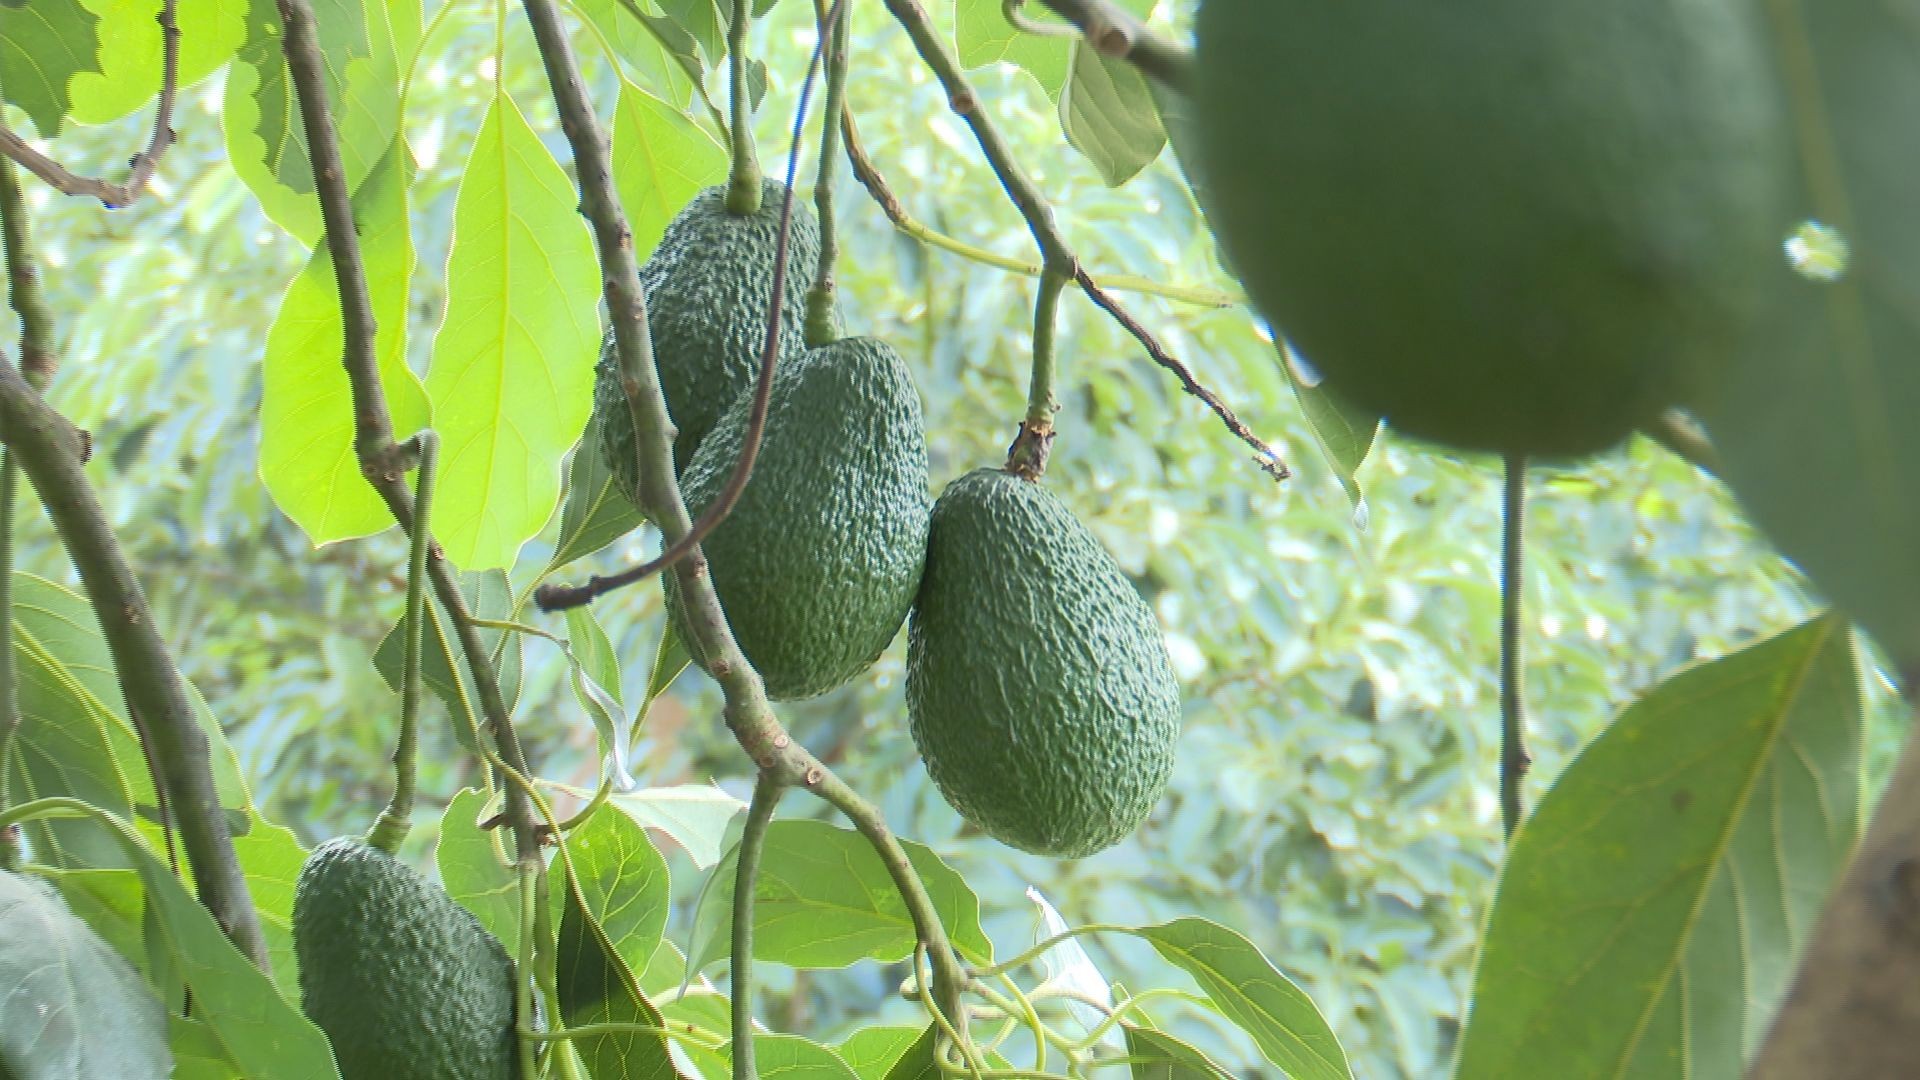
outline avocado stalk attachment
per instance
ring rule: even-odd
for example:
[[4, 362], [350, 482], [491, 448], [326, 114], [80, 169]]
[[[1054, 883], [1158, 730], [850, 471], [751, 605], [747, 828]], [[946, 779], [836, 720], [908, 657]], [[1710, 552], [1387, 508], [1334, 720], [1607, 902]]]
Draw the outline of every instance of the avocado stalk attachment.
[[436, 434], [429, 429], [416, 436], [420, 452], [409, 553], [409, 571], [405, 613], [401, 719], [393, 756], [395, 786], [391, 799], [367, 835], [368, 844], [388, 854], [396, 854], [410, 827], [415, 791], [419, 712], [422, 699], [421, 657], [425, 611], [424, 599], [430, 531], [429, 515], [434, 489], [438, 442]]
[[815, 7], [826, 67], [826, 93], [823, 109], [821, 147], [814, 197], [820, 233], [818, 269], [806, 300], [804, 343], [811, 349], [833, 343], [840, 335], [836, 306], [837, 223], [832, 190], [839, 152], [845, 110], [845, 87], [848, 63], [847, 44], [847, 0], [835, 0], [829, 7], [824, 0], [816, 0]]
[[1523, 666], [1523, 575], [1526, 458], [1521, 455], [1509, 455], [1505, 461], [1502, 514], [1503, 523], [1501, 575], [1500, 662], [1500, 696], [1501, 730], [1499, 766], [1500, 801], [1504, 834], [1509, 840], [1524, 818], [1522, 784], [1532, 762], [1526, 747]]
[[729, 129], [731, 160], [726, 206], [730, 213], [740, 216], [750, 216], [757, 213], [762, 205], [763, 175], [757, 157], [752, 128], [752, 105], [747, 85], [746, 38], [752, 15], [752, 2], [742, 0], [733, 4], [728, 40], [730, 111]]
[[1054, 436], [1053, 417], [1058, 408], [1053, 392], [1057, 335], [1057, 315], [1060, 296], [1069, 280], [1068, 276], [1048, 271], [1040, 279], [1036, 298], [1032, 350], [1032, 363], [1028, 407], [1017, 437], [1009, 449], [1006, 470], [1029, 481], [1037, 481], [1044, 473]]

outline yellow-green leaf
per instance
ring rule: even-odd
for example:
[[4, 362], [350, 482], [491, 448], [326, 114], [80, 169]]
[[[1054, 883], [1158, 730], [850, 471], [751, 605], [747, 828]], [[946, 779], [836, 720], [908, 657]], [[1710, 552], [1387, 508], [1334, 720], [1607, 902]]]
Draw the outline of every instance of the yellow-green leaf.
[[[162, 41], [154, 0], [82, 0], [100, 19], [99, 71], [80, 71], [73, 77], [71, 118], [80, 123], [95, 124], [116, 120], [148, 105], [156, 96], [161, 83]], [[247, 0], [177, 0], [176, 21], [183, 31], [179, 45], [179, 84], [185, 86], [201, 80], [231, 58], [246, 36]]]
[[[353, 449], [354, 419], [350, 385], [342, 365], [343, 323], [330, 255], [322, 246], [290, 286], [267, 338], [261, 423], [260, 474], [275, 502], [319, 544], [376, 533], [394, 524], [389, 511], [362, 475]], [[377, 323], [377, 359], [397, 438], [404, 438], [428, 423], [427, 395], [406, 363], [408, 292], [415, 261], [408, 225], [407, 185], [412, 163], [404, 145], [396, 141], [355, 198], [364, 265]]]
[[542, 529], [560, 495], [560, 462], [582, 431], [590, 410], [592, 371], [599, 341], [597, 260], [572, 184], [508, 96], [492, 102], [466, 166], [455, 210], [446, 317], [436, 339], [426, 387], [443, 446], [435, 531], [450, 560], [466, 569], [509, 567], [522, 543]]
[[623, 80], [615, 118], [612, 150], [615, 179], [633, 237], [636, 255], [643, 258], [656, 247], [672, 217], [699, 191], [724, 179], [728, 166], [728, 152], [709, 134], [676, 107]]

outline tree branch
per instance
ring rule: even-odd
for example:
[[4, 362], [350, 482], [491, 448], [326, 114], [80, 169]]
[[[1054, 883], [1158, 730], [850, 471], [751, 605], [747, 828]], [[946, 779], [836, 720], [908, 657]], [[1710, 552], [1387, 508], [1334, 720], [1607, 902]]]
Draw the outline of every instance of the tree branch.
[[1182, 93], [1188, 92], [1191, 84], [1192, 54], [1190, 49], [1159, 39], [1135, 17], [1106, 0], [1041, 0], [1046, 6], [1078, 28], [1086, 40], [1103, 56], [1129, 62], [1144, 75]]
[[102, 630], [130, 713], [139, 719], [157, 769], [156, 786], [165, 792], [193, 870], [200, 899], [238, 949], [264, 971], [269, 967], [265, 941], [233, 845], [212, 776], [209, 742], [193, 711], [176, 666], [153, 621], [151, 610], [81, 466], [81, 433], [49, 406], [12, 364], [0, 363], [0, 436], [31, 480], [74, 563]]
[[161, 157], [175, 139], [171, 121], [177, 95], [179, 34], [175, 16], [176, 0], [164, 0], [158, 18], [162, 36], [162, 77], [153, 131], [146, 148], [130, 161], [128, 180], [118, 185], [73, 173], [36, 149], [0, 121], [0, 154], [13, 160], [65, 195], [94, 197], [111, 210], [129, 205], [143, 193]]
[[1816, 1076], [1826, 1080], [1867, 1080], [1920, 1075], [1920, 923], [1920, 738], [1909, 737], [1894, 774], [1843, 879], [1830, 895], [1787, 995], [1748, 1075], [1749, 1080], [1795, 1080]]
[[730, 973], [733, 1080], [757, 1080], [752, 1034], [753, 1022], [752, 956], [756, 884], [767, 833], [784, 786], [774, 772], [762, 772], [756, 782], [739, 845], [732, 916]]
[[1510, 455], [1505, 462], [1502, 510], [1503, 530], [1500, 575], [1500, 668], [1499, 673], [1501, 729], [1499, 767], [1500, 802], [1504, 835], [1510, 840], [1523, 818], [1522, 782], [1532, 763], [1525, 743], [1524, 716], [1522, 616], [1524, 585], [1526, 461], [1523, 455]]
[[953, 111], [970, 127], [984, 155], [1040, 248], [1046, 272], [1070, 276], [1093, 302], [1117, 320], [1161, 366], [1174, 373], [1188, 392], [1204, 401], [1234, 435], [1257, 451], [1256, 463], [1278, 481], [1291, 474], [1276, 452], [1251, 432], [1217, 396], [1205, 388], [1147, 330], [1098, 285], [1082, 265], [1061, 234], [1051, 208], [985, 114], [957, 58], [918, 0], [886, 0], [886, 6], [906, 31], [920, 57], [940, 81]]
[[[641, 509], [657, 524], [669, 549], [689, 534], [693, 526], [673, 468], [671, 428], [647, 332], [646, 309], [626, 218], [614, 190], [606, 139], [582, 85], [554, 0], [523, 0], [552, 86], [563, 130], [573, 150], [583, 213], [590, 219], [598, 248], [623, 385], [634, 420]], [[707, 659], [707, 669], [723, 691], [725, 721], [740, 746], [760, 770], [759, 782], [805, 787], [844, 812], [875, 849], [892, 876], [932, 962], [941, 1009], [957, 1023], [965, 1023], [960, 998], [967, 980], [924, 885], [879, 813], [788, 734], [772, 710], [761, 681], [734, 639], [698, 548], [672, 567], [681, 596], [689, 649]]]
[[[413, 504], [402, 477], [418, 448], [396, 444], [375, 351], [376, 330], [337, 135], [325, 89], [324, 66], [309, 0], [277, 0], [283, 26], [282, 43], [303, 121], [329, 249], [342, 306], [344, 337], [343, 363], [350, 383], [355, 425], [355, 450], [362, 472], [404, 530], [413, 531]], [[454, 574], [434, 544], [428, 568], [435, 595], [452, 622], [467, 665], [479, 693], [481, 710], [503, 762], [524, 775], [527, 765], [504, 700], [492, 656], [473, 624], [472, 615]], [[537, 859], [541, 838], [540, 825], [523, 790], [507, 785], [507, 815], [515, 834], [517, 855], [522, 859]]]

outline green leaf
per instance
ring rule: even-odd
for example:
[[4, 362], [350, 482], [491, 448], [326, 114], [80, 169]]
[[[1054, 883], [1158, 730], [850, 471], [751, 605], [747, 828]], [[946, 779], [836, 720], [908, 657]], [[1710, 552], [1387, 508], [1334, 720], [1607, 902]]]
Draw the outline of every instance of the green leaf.
[[638, 983], [643, 993], [650, 995], [663, 995], [679, 989], [685, 983], [685, 964], [683, 955], [671, 941], [662, 940], [644, 970], [638, 975]]
[[[941, 1069], [936, 1057], [940, 1036], [939, 1027], [930, 1024], [898, 1057], [884, 1074], [887, 1080], [943, 1080], [948, 1074]], [[998, 1070], [1010, 1068], [1009, 1064], [997, 1053], [988, 1050], [985, 1056], [988, 1067]]]
[[1292, 1080], [1348, 1080], [1351, 1076], [1343, 1049], [1311, 999], [1267, 960], [1251, 942], [1237, 932], [1204, 919], [1187, 917], [1159, 925], [1129, 931], [1151, 943], [1161, 956], [1192, 976], [1207, 994], [1215, 1009], [1249, 1034], [1268, 1061], [1285, 1070]]
[[662, 624], [661, 639], [656, 651], [645, 697], [635, 717], [633, 737], [638, 738], [653, 705], [691, 664], [690, 654], [672, 620], [664, 620]]
[[614, 794], [611, 798], [613, 804], [641, 825], [659, 830], [674, 840], [702, 870], [720, 861], [729, 841], [729, 827], [746, 808], [746, 804], [718, 787], [707, 785], [681, 785]]
[[201, 1021], [174, 1015], [168, 1015], [168, 1038], [174, 1061], [173, 1080], [245, 1080], [227, 1056], [214, 1032]]
[[[865, 959], [896, 962], [910, 956], [917, 939], [912, 920], [881, 860], [864, 837], [854, 831], [811, 820], [781, 820], [770, 825], [756, 888], [754, 958], [801, 968], [840, 968]], [[925, 846], [902, 840], [911, 863], [919, 873], [957, 952], [971, 963], [991, 964], [993, 946], [979, 926], [978, 900], [960, 876]], [[714, 882], [697, 911], [688, 968], [696, 972], [729, 953], [729, 923], [737, 861], [737, 848], [716, 867]]]
[[625, 724], [625, 712], [617, 696], [621, 683], [619, 660], [610, 641], [588, 606], [567, 609], [568, 642], [565, 650], [575, 697], [594, 723], [603, 755], [624, 788], [635, 785], [627, 770], [626, 745], [620, 730]]
[[646, 971], [662, 941], [671, 899], [667, 865], [641, 827], [625, 816], [602, 809], [568, 834], [566, 842], [586, 911], [597, 921], [609, 944], [632, 972]]
[[550, 574], [577, 560], [600, 550], [645, 522], [644, 517], [618, 489], [600, 451], [600, 419], [590, 414], [586, 428], [574, 448], [568, 470], [567, 491], [562, 507], [560, 534], [545, 573]]
[[1902, 4], [1808, 4], [1802, 18], [1817, 86], [1788, 81], [1795, 98], [1825, 109], [1809, 124], [1833, 145], [1803, 147], [1802, 156], [1832, 163], [1833, 185], [1803, 199], [1802, 206], [1851, 250], [1836, 277], [1794, 273], [1785, 257], [1774, 269], [1776, 291], [1766, 299], [1770, 319], [1753, 344], [1714, 370], [1709, 394], [1698, 410], [1721, 455], [1721, 474], [1768, 536], [1840, 607], [1870, 631], [1901, 669], [1920, 672], [1920, 424], [1920, 323], [1914, 319], [1914, 297], [1920, 294], [1920, 217], [1912, 213], [1912, 178], [1920, 167], [1920, 133], [1896, 104], [1920, 96], [1920, 29]]
[[612, 152], [616, 185], [632, 231], [636, 256], [645, 257], [656, 248], [670, 220], [700, 191], [725, 180], [729, 161], [727, 151], [712, 135], [677, 108], [623, 80], [614, 121]]
[[[254, 0], [249, 9], [246, 37], [233, 58], [223, 99], [223, 118], [229, 162], [272, 220], [312, 248], [323, 232], [303, 127], [281, 46], [281, 29], [275, 5], [267, 0]], [[398, 127], [398, 60], [388, 33], [402, 24], [384, 17], [369, 20], [360, 0], [318, 0], [314, 5], [326, 84], [349, 191], [357, 189], [394, 140]]]
[[577, 439], [590, 411], [592, 368], [598, 348], [599, 278], [595, 253], [573, 186], [509, 97], [499, 96], [488, 110], [465, 168], [454, 212], [454, 238], [447, 268], [448, 295], [446, 318], [436, 338], [426, 387], [443, 448], [434, 530], [451, 562], [469, 570], [510, 566], [521, 544], [542, 529], [558, 501], [561, 458]]
[[1232, 1080], [1232, 1075], [1213, 1062], [1201, 1051], [1165, 1032], [1123, 1023], [1126, 1039], [1128, 1056], [1133, 1059], [1131, 1069], [1134, 1080]]
[[1355, 476], [1369, 455], [1382, 423], [1380, 416], [1357, 409], [1324, 389], [1316, 380], [1310, 381], [1285, 346], [1276, 342], [1279, 353], [1278, 364], [1286, 376], [1321, 449], [1357, 514], [1364, 513], [1365, 495]]
[[[343, 321], [330, 253], [322, 245], [291, 284], [266, 339], [261, 412], [260, 476], [280, 509], [301, 526], [315, 545], [373, 534], [394, 526], [392, 514], [362, 474], [354, 448], [354, 414], [350, 383], [342, 364], [344, 342]], [[425, 390], [406, 363], [408, 302], [415, 257], [409, 230], [407, 190], [413, 170], [410, 152], [397, 139], [353, 198], [364, 266], [377, 325], [376, 356], [397, 439], [405, 439], [429, 423]]]
[[834, 1050], [798, 1036], [775, 1034], [757, 1034], [753, 1037], [754, 1061], [758, 1076], [766, 1080], [858, 1080], [857, 1075]]
[[478, 826], [481, 819], [490, 815], [485, 792], [468, 787], [455, 795], [441, 818], [436, 863], [441, 882], [451, 897], [474, 914], [484, 928], [500, 940], [510, 956], [518, 956], [521, 909], [517, 878], [504, 852], [499, 829], [482, 831]]
[[614, 59], [623, 73], [640, 85], [652, 88], [677, 106], [686, 107], [693, 99], [694, 80], [701, 71], [697, 44], [678, 24], [663, 16], [632, 10], [618, 0], [574, 0], [572, 8], [591, 25], [616, 55]]
[[716, 67], [726, 55], [731, 4], [725, 0], [655, 0], [664, 15], [692, 37], [702, 49], [708, 67]]
[[1076, 40], [1072, 46], [1070, 75], [1059, 97], [1058, 108], [1062, 127], [1070, 143], [1093, 163], [1104, 181], [1111, 187], [1120, 187], [1156, 159], [1167, 143], [1167, 136], [1146, 80], [1128, 62], [1104, 57], [1083, 41]]
[[[566, 890], [557, 951], [559, 995], [563, 1017], [570, 1028], [603, 1023], [636, 1024], [661, 1027], [663, 1017], [639, 991], [633, 973], [583, 906], [578, 891], [570, 885]], [[624, 1077], [628, 1080], [675, 1080], [676, 1074], [664, 1036], [634, 1033], [576, 1039], [573, 1044], [594, 1077]]]
[[1830, 616], [1676, 675], [1631, 706], [1569, 766], [1516, 837], [1502, 876], [1475, 979], [1474, 1004], [1460, 1056], [1460, 1076], [1737, 1076], [1787, 985], [1796, 954], [1859, 834], [1862, 713], [1852, 645], [1843, 622]]
[[923, 1036], [920, 1029], [902, 1026], [869, 1027], [855, 1032], [838, 1046], [838, 1054], [861, 1080], [883, 1080], [894, 1065]]
[[56, 887], [72, 913], [84, 922], [122, 957], [145, 973], [146, 951], [143, 936], [143, 889], [138, 873], [128, 869], [47, 869], [36, 870], [37, 876]]
[[[122, 703], [109, 652], [90, 607], [81, 596], [44, 579], [15, 572], [14, 646], [22, 720], [8, 764], [11, 795], [21, 800], [67, 795], [123, 817], [131, 817], [135, 804], [153, 805], [154, 794], [136, 736], [119, 711]], [[123, 865], [119, 844], [90, 821], [69, 819], [30, 822], [25, 829], [38, 861], [62, 867]]]
[[100, 48], [98, 17], [77, 0], [35, 0], [23, 6], [0, 6], [0, 88], [5, 100], [26, 112], [43, 138], [56, 135], [73, 105], [69, 87], [77, 73], [100, 70], [98, 55]]
[[[99, 69], [78, 71], [72, 82], [72, 119], [81, 124], [98, 124], [116, 120], [151, 104], [161, 85], [162, 42], [156, 4], [148, 0], [83, 0], [100, 18]], [[248, 0], [176, 0], [176, 22], [183, 30], [179, 45], [179, 85], [188, 86], [205, 77], [232, 58], [247, 34]]]
[[160, 1078], [170, 1075], [172, 1064], [167, 1042], [165, 1009], [135, 970], [59, 901], [59, 894], [46, 884], [12, 873], [0, 872], [0, 1060], [10, 1075], [26, 1080], [88, 1080], [95, 1077]]
[[[454, 733], [468, 750], [479, 753], [476, 730], [486, 722], [480, 710], [478, 691], [468, 672], [464, 655], [445, 616], [437, 604], [428, 604], [425, 609], [433, 616], [426, 623], [422, 651], [422, 681], [446, 706], [455, 718]], [[459, 575], [461, 591], [474, 615], [480, 619], [503, 620], [509, 618], [515, 606], [504, 571], [491, 570]], [[494, 662], [502, 694], [510, 711], [518, 698], [522, 651], [519, 635], [489, 628], [479, 628], [479, 634]], [[402, 680], [404, 639], [401, 631], [404, 618], [394, 624], [375, 651], [374, 665], [390, 689], [398, 694]], [[398, 716], [398, 702], [393, 702], [394, 716]]]
[[660, 1009], [669, 1024], [679, 1030], [704, 1036], [700, 1044], [680, 1039], [671, 1040], [670, 1045], [677, 1062], [681, 1064], [681, 1075], [693, 1080], [730, 1080], [732, 1075], [730, 1035], [731, 1021], [729, 1000], [717, 992], [696, 988], [675, 996]]
[[295, 885], [307, 853], [292, 832], [253, 814], [251, 826], [245, 835], [234, 837], [234, 845], [267, 942], [275, 982], [288, 1001], [300, 1001], [297, 959], [292, 940], [292, 911]]
[[[955, 0], [955, 41], [961, 64], [970, 69], [996, 63], [1010, 63], [1019, 67], [1035, 79], [1051, 102], [1057, 102], [1071, 71], [1071, 40], [1065, 37], [1045, 36], [1022, 33], [1005, 20], [1001, 0]], [[1037, 21], [1067, 26], [1032, 5], [1028, 5], [1022, 10]]]

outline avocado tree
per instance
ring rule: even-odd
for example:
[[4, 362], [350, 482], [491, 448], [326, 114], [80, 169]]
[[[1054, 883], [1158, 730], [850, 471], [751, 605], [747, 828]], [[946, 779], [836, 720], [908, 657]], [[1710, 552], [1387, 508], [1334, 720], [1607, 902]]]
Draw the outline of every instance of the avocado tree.
[[[1901, 726], [1871, 723], [1919, 665], [1914, 334], [1920, 35], [1894, 4], [1512, 5], [1468, 19], [1423, 5], [1115, 0], [497, 2], [0, 0], [0, 238], [16, 335], [0, 391], [0, 1075], [31, 1077], [1219, 1076], [1904, 1075], [1920, 1066], [1913, 916], [1920, 757], [1903, 753], [1868, 821]], [[269, 496], [284, 518], [231, 550], [233, 594], [329, 590], [310, 640], [365, 654], [310, 670], [346, 721], [322, 732], [358, 773], [306, 782], [259, 685], [303, 679], [300, 655], [252, 671], [228, 645], [265, 613], [193, 600], [150, 531], [237, 530]], [[1672, 575], [1647, 570], [1662, 532], [1736, 533], [1729, 492], [1838, 610], [1813, 611], [1780, 563], [1733, 573], [1778, 601], [1675, 626], [1656, 591], [1707, 593], [1757, 549], [1714, 541]], [[225, 417], [161, 410], [109, 357], [165, 347], [184, 359], [165, 378], [260, 387]], [[1122, 461], [1086, 449], [1114, 430], [1165, 491], [1135, 519], [1094, 510]], [[1498, 545], [1408, 548], [1409, 524], [1460, 494]], [[1301, 823], [1259, 853], [1191, 796], [1197, 788]], [[1335, 714], [1338, 726], [1271, 751], [1251, 703]], [[1025, 943], [987, 897], [1010, 866], [1030, 884], [1043, 930]], [[149, 341], [122, 288], [191, 312], [189, 342]], [[177, 469], [240, 460], [191, 484], [122, 482], [155, 439]], [[1082, 903], [1074, 865], [1129, 865], [1126, 905]], [[1217, 616], [1243, 658], [1217, 675], [1182, 627]], [[1436, 846], [1433, 805], [1492, 787], [1485, 814]], [[1638, 575], [1631, 589], [1585, 603], [1585, 647], [1558, 640], [1563, 602]], [[161, 282], [101, 270], [133, 243], [175, 260]], [[1198, 539], [1216, 515], [1272, 532], [1230, 556]], [[986, 170], [939, 204], [916, 197], [949, 157]], [[1359, 947], [1311, 949], [1325, 911], [1367, 929]], [[1338, 867], [1362, 829], [1380, 845], [1367, 889]], [[843, 970], [832, 1017], [809, 1018], [803, 982]], [[1303, 477], [1321, 481], [1338, 513], [1279, 510]], [[1617, 493], [1618, 541], [1574, 516]], [[1249, 290], [1168, 272], [1219, 273], [1207, 225]], [[1412, 734], [1380, 719], [1409, 696], [1432, 725]], [[1599, 676], [1605, 610], [1632, 635]], [[217, 227], [125, 216], [159, 203]], [[931, 259], [979, 274], [942, 295]], [[1462, 1005], [1407, 994], [1458, 977]], [[1077, 226], [1165, 216], [1159, 233]]]

